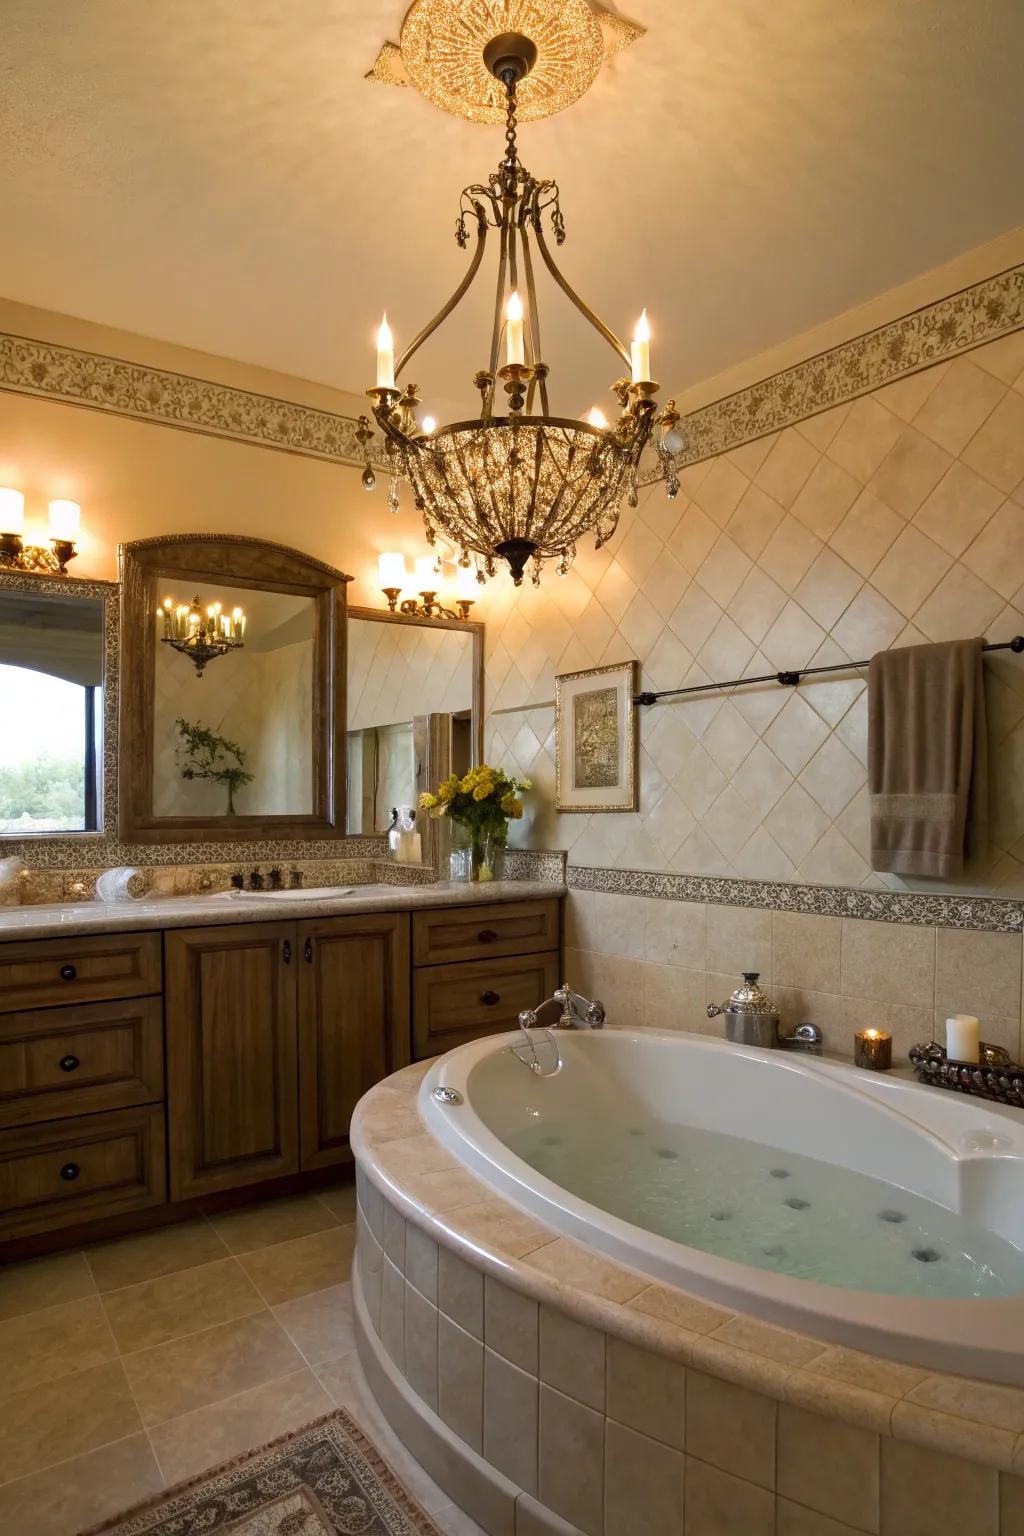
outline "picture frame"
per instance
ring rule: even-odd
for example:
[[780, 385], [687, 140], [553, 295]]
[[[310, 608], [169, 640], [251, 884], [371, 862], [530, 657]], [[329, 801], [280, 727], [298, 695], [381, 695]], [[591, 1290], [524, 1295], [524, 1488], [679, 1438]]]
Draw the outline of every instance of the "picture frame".
[[560, 675], [555, 678], [556, 811], [570, 813], [636, 812], [638, 808], [638, 742], [635, 697], [638, 685], [638, 662], [630, 661]]

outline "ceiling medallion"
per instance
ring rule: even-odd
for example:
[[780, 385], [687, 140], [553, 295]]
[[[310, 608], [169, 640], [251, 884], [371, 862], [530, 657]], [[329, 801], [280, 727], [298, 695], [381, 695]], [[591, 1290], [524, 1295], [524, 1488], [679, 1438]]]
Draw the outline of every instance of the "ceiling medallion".
[[516, 33], [530, 37], [537, 49], [537, 59], [519, 92], [518, 115], [524, 121], [553, 115], [576, 101], [592, 84], [605, 60], [640, 38], [646, 30], [592, 0], [414, 0], [402, 24], [399, 44], [385, 42], [366, 78], [379, 84], [413, 85], [427, 100], [448, 113], [475, 122], [497, 124], [505, 121], [505, 93], [503, 85], [483, 63], [483, 48], [495, 36]]
[[[557, 184], [532, 177], [519, 161], [516, 136], [519, 83], [528, 77], [540, 50], [525, 34], [503, 34], [488, 39], [482, 57], [506, 96], [506, 153], [487, 183], [464, 188], [455, 237], [463, 249], [476, 236], [469, 268], [452, 297], [395, 361], [393, 339], [385, 318], [378, 335], [377, 381], [369, 392], [391, 474], [391, 503], [396, 510], [399, 478], [410, 483], [431, 544], [442, 538], [458, 550], [460, 566], [477, 565], [478, 581], [495, 574], [498, 558], [506, 562], [518, 587], [528, 566], [536, 584], [544, 561], [555, 559], [563, 575], [573, 562], [579, 537], [592, 532], [600, 548], [615, 530], [623, 497], [636, 506], [639, 459], [650, 442], [657, 453], [670, 498], [678, 493], [676, 466], [684, 445], [673, 401], [658, 413], [650, 365], [649, 330], [644, 312], [629, 350], [565, 280], [548, 247], [544, 226], [549, 223], [557, 246], [566, 238]], [[418, 388], [411, 384], [400, 389], [395, 382], [413, 355], [457, 306], [476, 277], [492, 227], [499, 235], [497, 287], [488, 366], [473, 377], [481, 398], [480, 416], [438, 428], [417, 421]], [[534, 245], [555, 282], [629, 369], [612, 384], [621, 412], [612, 426], [596, 408], [585, 422], [549, 414], [547, 366], [542, 360], [533, 260]], [[368, 460], [363, 484], [372, 489], [370, 420], [363, 416], [357, 435]], [[504, 332], [505, 363], [497, 366]]]

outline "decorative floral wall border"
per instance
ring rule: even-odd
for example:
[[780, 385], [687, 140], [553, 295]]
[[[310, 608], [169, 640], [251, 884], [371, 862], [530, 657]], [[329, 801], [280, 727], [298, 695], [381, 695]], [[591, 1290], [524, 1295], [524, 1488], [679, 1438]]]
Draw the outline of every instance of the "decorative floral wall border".
[[7, 333], [0, 333], [0, 390], [45, 398], [153, 423], [352, 466], [365, 462], [355, 435], [358, 419], [195, 377]]
[[[680, 466], [699, 462], [786, 427], [994, 339], [1024, 326], [1024, 263], [805, 360], [685, 416], [681, 424], [688, 443]], [[663, 477], [659, 469], [643, 477], [646, 484]]]
[[987, 897], [905, 892], [882, 892], [851, 888], [578, 866], [568, 864], [565, 882], [570, 889], [809, 914], [948, 928], [1017, 933], [1024, 933], [1024, 902]]

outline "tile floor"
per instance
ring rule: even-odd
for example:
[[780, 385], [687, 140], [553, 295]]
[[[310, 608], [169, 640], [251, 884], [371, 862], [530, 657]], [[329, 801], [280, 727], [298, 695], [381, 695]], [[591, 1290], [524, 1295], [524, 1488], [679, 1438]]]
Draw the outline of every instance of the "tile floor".
[[349, 1408], [413, 1496], [421, 1502], [446, 1536], [484, 1536], [403, 1449], [379, 1413], [355, 1355], [349, 1278], [355, 1237], [355, 1185], [345, 1184], [0, 1269], [0, 1532], [7, 1536], [72, 1536], [165, 1488], [287, 1433], [340, 1405]]

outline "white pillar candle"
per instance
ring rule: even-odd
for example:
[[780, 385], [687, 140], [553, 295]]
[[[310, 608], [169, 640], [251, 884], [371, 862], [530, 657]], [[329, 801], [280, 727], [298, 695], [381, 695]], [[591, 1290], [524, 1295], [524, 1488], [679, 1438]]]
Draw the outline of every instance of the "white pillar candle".
[[645, 308], [636, 326], [631, 348], [632, 382], [636, 384], [650, 382], [651, 375], [650, 364], [650, 330]]
[[980, 1023], [977, 1017], [959, 1014], [946, 1018], [946, 1047], [947, 1057], [951, 1060], [972, 1063], [979, 1062], [979, 1045]]
[[507, 324], [506, 330], [507, 360], [508, 365], [525, 365], [525, 351], [522, 302], [517, 292], [513, 290], [508, 299], [506, 312]]
[[394, 347], [392, 333], [385, 314], [377, 334], [377, 388], [395, 390], [394, 363]]

